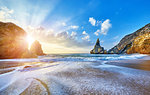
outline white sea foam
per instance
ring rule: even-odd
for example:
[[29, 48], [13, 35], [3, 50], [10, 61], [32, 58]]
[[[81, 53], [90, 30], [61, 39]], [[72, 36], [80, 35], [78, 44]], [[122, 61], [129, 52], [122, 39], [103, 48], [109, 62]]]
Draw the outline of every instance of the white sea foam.
[[0, 62], [41, 62], [39, 61], [43, 62], [58, 61], [82, 61], [80, 62], [85, 61], [92, 61], [107, 60], [117, 60], [132, 59], [139, 59], [148, 55], [140, 54], [124, 55], [120, 55], [112, 54], [114, 55], [108, 54], [96, 54], [98, 55], [92, 54], [94, 55], [88, 54], [80, 54], [76, 55], [78, 54], [73, 54], [67, 55], [63, 54], [65, 55], [51, 55], [43, 56], [43, 57], [41, 56], [38, 58], [20, 59], [1, 59]]
[[0, 62], [38, 62], [39, 60], [40, 59], [32, 58], [34, 59], [30, 58], [28, 59], [1, 59]]
[[[149, 95], [150, 93], [149, 91], [150, 87], [149, 88], [150, 80], [150, 71], [147, 71], [118, 66], [106, 64], [108, 62], [112, 60], [140, 59], [146, 56], [147, 55], [141, 55], [137, 54], [133, 55], [95, 55], [83, 54], [77, 55], [60, 55], [41, 57], [35, 60], [31, 59], [26, 60], [22, 60], [23, 62], [25, 61], [32, 62], [38, 60], [36, 64], [26, 65], [29, 66], [30, 67], [24, 68], [27, 66], [25, 65], [16, 67], [11, 67], [11, 69], [15, 69], [14, 71], [6, 73], [0, 75], [0, 94], [3, 95], [17, 95], [22, 93], [22, 92], [30, 94], [34, 92], [37, 92], [37, 94], [47, 92], [47, 88], [51, 94], [54, 95], [62, 95], [74, 94], [78, 95], [85, 94], [111, 94], [115, 95], [117, 94], [122, 95], [126, 95], [130, 94], [135, 95], [139, 94], [142, 95], [146, 94]], [[46, 89], [41, 91], [39, 87]], [[19, 59], [15, 60], [16, 61]], [[29, 88], [31, 89], [26, 89]]]

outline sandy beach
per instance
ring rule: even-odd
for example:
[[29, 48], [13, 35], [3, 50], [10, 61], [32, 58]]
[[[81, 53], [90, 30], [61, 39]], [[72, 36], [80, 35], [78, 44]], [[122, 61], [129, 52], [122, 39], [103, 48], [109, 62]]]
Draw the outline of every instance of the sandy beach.
[[118, 66], [126, 67], [136, 69], [148, 71], [150, 71], [150, 57], [148, 57], [150, 56], [146, 57], [143, 59], [129, 60], [123, 60], [111, 61], [105, 64], [108, 64]]
[[[46, 61], [44, 61], [48, 59], [40, 59], [41, 62], [23, 62], [18, 66], [14, 66], [14, 65], [4, 69], [1, 68], [0, 73], [1, 71], [0, 80], [0, 94], [3, 95], [19, 95], [17, 94], [26, 95], [63, 95], [81, 95], [85, 94], [90, 95], [88, 94], [97, 95], [105, 95], [103, 94], [110, 95], [149, 95], [150, 93], [150, 85], [149, 87], [150, 81], [150, 63], [149, 56], [147, 57], [142, 57], [137, 59], [115, 60], [109, 60], [90, 61], [86, 61], [90, 59], [82, 57], [85, 61], [80, 61], [73, 57], [75, 61], [66, 61], [67, 59], [66, 58], [63, 62], [61, 58], [56, 58], [60, 60], [55, 62], [50, 62], [50, 60]], [[5, 69], [10, 71], [6, 72], [5, 71], [4, 73]], [[72, 58], [68, 58], [68, 60], [71, 59]], [[26, 61], [30, 61], [28, 60], [23, 60]]]

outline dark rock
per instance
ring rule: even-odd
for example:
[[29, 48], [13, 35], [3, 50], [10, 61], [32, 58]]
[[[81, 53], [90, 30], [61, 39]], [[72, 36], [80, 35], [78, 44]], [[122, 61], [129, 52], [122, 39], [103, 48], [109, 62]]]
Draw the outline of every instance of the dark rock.
[[39, 42], [39, 41], [36, 40], [36, 42], [35, 40], [31, 46], [30, 51], [35, 54], [41, 56], [41, 55], [45, 55], [43, 52], [41, 45]]
[[27, 68], [31, 68], [31, 66], [25, 66], [24, 69]]
[[0, 22], [0, 59], [18, 58], [23, 58], [36, 57], [36, 55], [32, 54], [28, 49], [28, 44], [25, 39], [27, 35], [25, 31], [23, 29], [16, 25], [12, 23], [6, 23]]
[[98, 38], [94, 47], [95, 48], [91, 50], [90, 53], [93, 54], [102, 54], [107, 53], [106, 49], [105, 51], [104, 48], [100, 46], [100, 43], [99, 38]]
[[[144, 49], [144, 47], [150, 47], [149, 45], [147, 45], [144, 44], [144, 40], [149, 39], [150, 35], [149, 37], [150, 33], [150, 24], [147, 24], [147, 25], [143, 27], [135, 32], [125, 36], [126, 37], [122, 38], [120, 42], [118, 43], [120, 44], [118, 44], [108, 51], [108, 53], [113, 54], [129, 53], [149, 53], [150, 51], [149, 49], [145, 49], [145, 52], [142, 52], [142, 49]], [[150, 42], [147, 42], [147, 44], [149, 44]], [[139, 48], [140, 46], [141, 48], [141, 49]], [[139, 39], [141, 40], [138, 40]]]

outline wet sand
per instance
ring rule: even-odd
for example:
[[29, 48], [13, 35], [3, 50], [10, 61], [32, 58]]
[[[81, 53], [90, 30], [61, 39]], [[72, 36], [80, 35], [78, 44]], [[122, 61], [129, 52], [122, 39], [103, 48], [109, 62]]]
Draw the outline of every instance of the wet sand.
[[[24, 95], [77, 95], [150, 95], [150, 61], [148, 57], [147, 59], [125, 60], [108, 61], [90, 62], [62, 62], [64, 61], [50, 63], [48, 62], [35, 64], [31, 63], [25, 64], [20, 66], [14, 67], [12, 68], [16, 69], [12, 72], [11, 71], [7, 73], [0, 74], [0, 95], [19, 95], [17, 94]], [[22, 66], [27, 66], [30, 64], [31, 67], [26, 68], [22, 68]]]
[[132, 60], [134, 59], [130, 60], [124, 60], [110, 61], [106, 63], [106, 64], [119, 66], [131, 68], [137, 69], [150, 71], [150, 57], [146, 57], [146, 59], [140, 59]]

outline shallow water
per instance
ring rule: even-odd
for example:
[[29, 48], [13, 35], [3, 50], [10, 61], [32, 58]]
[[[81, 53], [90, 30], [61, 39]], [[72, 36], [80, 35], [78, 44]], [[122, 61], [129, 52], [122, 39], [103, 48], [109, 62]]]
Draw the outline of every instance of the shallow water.
[[137, 54], [129, 55], [102, 55], [80, 54], [52, 54], [54, 55], [41, 56], [36, 59], [14, 59], [0, 60], [0, 95], [19, 95], [17, 94], [26, 95], [53, 95], [84, 95], [82, 94], [103, 95], [105, 94], [108, 95], [150, 95], [150, 57], [147, 55], [141, 55]]

